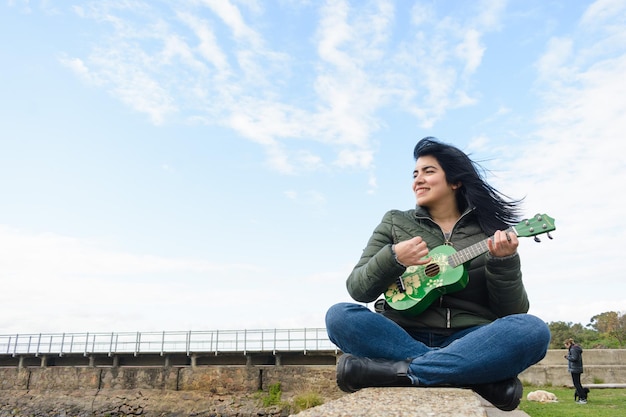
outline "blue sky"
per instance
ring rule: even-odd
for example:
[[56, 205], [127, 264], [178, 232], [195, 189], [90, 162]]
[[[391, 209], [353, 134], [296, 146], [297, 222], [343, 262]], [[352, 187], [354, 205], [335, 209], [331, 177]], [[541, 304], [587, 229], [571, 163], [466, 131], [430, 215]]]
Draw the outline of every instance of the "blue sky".
[[626, 311], [626, 281], [622, 278], [619, 246], [626, 233], [626, 219], [618, 210], [626, 169], [622, 153], [626, 121], [626, 6], [619, 0], [579, 1], [317, 1], [278, 0], [98, 1], [64, 2], [5, 0], [0, 6], [0, 192], [3, 201], [0, 210], [0, 333], [192, 330], [324, 327], [324, 311], [334, 302], [349, 301], [344, 282], [374, 228], [388, 209], [410, 209], [416, 204], [410, 189], [413, 145], [423, 136], [435, 136], [460, 147], [490, 170], [488, 180], [511, 198], [525, 197], [524, 213], [546, 213], [557, 219], [554, 240], [523, 239], [520, 249], [531, 311], [546, 320], [587, 323], [592, 316], [606, 311]]

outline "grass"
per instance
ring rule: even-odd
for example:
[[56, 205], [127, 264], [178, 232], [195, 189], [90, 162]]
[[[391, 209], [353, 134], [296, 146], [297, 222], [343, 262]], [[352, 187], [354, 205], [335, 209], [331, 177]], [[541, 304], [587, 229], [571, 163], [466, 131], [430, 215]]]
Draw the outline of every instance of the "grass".
[[[525, 386], [522, 400], [518, 408], [525, 412], [531, 417], [622, 417], [626, 416], [626, 389], [592, 389], [588, 396], [588, 404], [578, 404], [574, 402], [574, 389], [565, 387], [541, 387]], [[526, 395], [530, 392], [538, 389], [542, 389], [553, 393], [558, 397], [558, 402], [554, 403], [540, 403], [526, 400]]]
[[324, 402], [322, 398], [319, 394], [312, 392], [308, 392], [297, 396], [293, 399], [293, 411], [297, 412], [323, 404]]
[[282, 396], [281, 383], [279, 382], [269, 386], [268, 394], [261, 391], [257, 392], [257, 397], [261, 402], [264, 407], [267, 407], [276, 405], [283, 406], [284, 402], [281, 399]]
[[269, 386], [268, 392], [259, 391], [256, 393], [256, 397], [262, 403], [263, 407], [278, 406], [284, 410], [291, 410], [297, 412], [323, 404], [324, 402], [322, 398], [319, 394], [312, 392], [307, 392], [297, 396], [293, 399], [292, 404], [281, 399], [282, 396], [281, 383], [279, 382]]

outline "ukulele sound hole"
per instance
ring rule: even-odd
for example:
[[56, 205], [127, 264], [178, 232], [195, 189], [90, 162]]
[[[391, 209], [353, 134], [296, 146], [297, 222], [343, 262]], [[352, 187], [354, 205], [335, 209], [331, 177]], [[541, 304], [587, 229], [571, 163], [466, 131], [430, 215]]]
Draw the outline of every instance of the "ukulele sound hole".
[[438, 275], [440, 271], [440, 269], [439, 265], [435, 263], [431, 263], [426, 266], [424, 270], [426, 276], [430, 277], [434, 277]]

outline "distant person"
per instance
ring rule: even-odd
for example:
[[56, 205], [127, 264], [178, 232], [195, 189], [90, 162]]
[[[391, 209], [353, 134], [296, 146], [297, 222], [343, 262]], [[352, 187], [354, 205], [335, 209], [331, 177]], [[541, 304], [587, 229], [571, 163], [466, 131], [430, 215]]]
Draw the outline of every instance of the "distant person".
[[583, 357], [582, 359], [583, 350], [581, 346], [575, 343], [572, 338], [569, 338], [563, 343], [568, 350], [568, 354], [563, 357], [568, 360], [568, 371], [571, 373], [573, 384], [575, 388], [575, 401], [580, 404], [587, 404], [587, 399], [588, 389], [583, 387], [581, 383], [581, 375], [583, 372]]
[[[519, 406], [523, 386], [516, 375], [544, 358], [551, 338], [546, 322], [528, 313], [529, 303], [522, 279], [517, 233], [506, 229], [517, 221], [519, 200], [512, 201], [485, 182], [480, 173], [481, 168], [458, 148], [428, 136], [415, 145], [412, 189], [417, 201], [416, 209], [388, 211], [374, 230], [357, 264], [347, 279], [347, 289], [353, 300], [362, 303], [371, 303], [384, 294], [375, 304], [376, 313], [360, 303], [339, 303], [329, 309], [326, 316], [326, 326], [330, 340], [342, 350], [337, 366], [337, 384], [342, 391], [351, 392], [368, 387], [414, 386], [419, 387], [447, 386], [471, 388], [499, 409], [509, 411]], [[449, 245], [457, 251], [482, 241], [486, 242], [484, 250], [466, 265], [469, 271], [469, 281], [464, 288], [449, 294], [440, 294], [421, 312], [414, 314], [412, 308], [405, 310], [393, 308], [393, 298], [402, 299], [417, 286], [415, 280], [400, 281], [407, 268], [429, 264], [429, 251], [441, 245]], [[426, 275], [440, 272], [425, 270]]]

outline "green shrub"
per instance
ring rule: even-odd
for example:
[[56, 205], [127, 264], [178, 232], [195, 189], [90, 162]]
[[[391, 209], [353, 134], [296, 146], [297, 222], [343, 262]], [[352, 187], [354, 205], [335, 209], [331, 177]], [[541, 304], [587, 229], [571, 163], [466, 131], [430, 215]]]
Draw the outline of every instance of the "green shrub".
[[320, 405], [324, 403], [323, 399], [316, 393], [310, 392], [300, 395], [296, 396], [293, 400], [293, 406], [296, 412], [297, 412], [313, 407]]
[[259, 391], [259, 397], [261, 400], [264, 407], [267, 407], [275, 405], [282, 405], [281, 400], [282, 393], [281, 388], [281, 383], [277, 381], [277, 383], [270, 385], [267, 394], [263, 395], [263, 393]]

